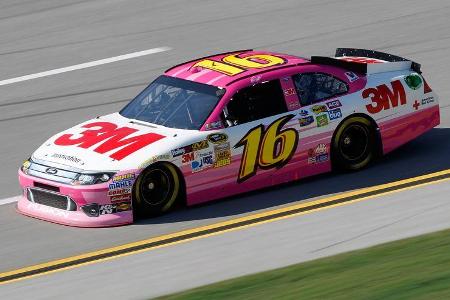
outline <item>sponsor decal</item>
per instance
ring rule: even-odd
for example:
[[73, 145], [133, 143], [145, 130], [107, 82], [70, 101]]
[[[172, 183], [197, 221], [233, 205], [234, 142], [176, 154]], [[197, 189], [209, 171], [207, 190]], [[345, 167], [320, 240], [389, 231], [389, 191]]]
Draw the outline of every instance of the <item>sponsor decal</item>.
[[328, 153], [328, 150], [326, 144], [322, 143], [320, 144], [318, 144], [316, 148], [315, 147], [314, 152], [316, 155]]
[[312, 116], [306, 116], [308, 117], [303, 117], [298, 119], [299, 121], [300, 127], [308, 126], [309, 125], [313, 123], [314, 121], [314, 117]]
[[123, 174], [114, 176], [112, 180], [114, 181], [112, 182], [116, 182], [124, 180], [134, 180], [135, 178], [135, 174], [133, 173], [126, 173], [128, 174]]
[[367, 64], [382, 63], [386, 62], [386, 61], [378, 59], [365, 57], [353, 57], [346, 56], [342, 57], [335, 57], [338, 59], [350, 62], [364, 63]]
[[345, 72], [345, 74], [347, 78], [350, 82], [353, 82], [359, 79], [359, 78], [355, 73], [351, 72]]
[[326, 103], [326, 104], [329, 110], [330, 109], [334, 109], [342, 106], [342, 105], [338, 99], [331, 101]]
[[214, 155], [215, 157], [214, 168], [217, 168], [229, 165], [231, 164], [231, 151], [230, 144], [229, 142], [214, 146]]
[[422, 86], [422, 78], [418, 75], [416, 74], [412, 74], [405, 77], [405, 81], [409, 88], [416, 90]]
[[109, 190], [124, 189], [122, 188], [132, 187], [133, 185], [134, 180], [120, 180], [122, 181], [114, 182], [109, 184]]
[[183, 154], [182, 157], [182, 162], [183, 164], [188, 163], [194, 160], [195, 158], [195, 152], [191, 152], [189, 153]]
[[131, 199], [132, 186], [136, 177], [134, 173], [125, 173], [127, 174], [122, 174], [114, 176], [111, 183], [107, 186], [109, 190], [107, 194], [110, 198], [112, 202], [117, 202], [121, 200], [127, 200]]
[[327, 161], [328, 161], [328, 154], [322, 154], [317, 156], [316, 157], [316, 163], [321, 163]]
[[99, 208], [99, 215], [103, 215], [121, 212], [131, 210], [131, 202], [122, 202], [120, 203], [108, 204], [100, 205]]
[[214, 133], [209, 135], [208, 134], [207, 139], [208, 141], [214, 144], [220, 144], [228, 141], [228, 137], [226, 134], [222, 133]]
[[189, 146], [185, 146], [187, 147], [176, 148], [178, 149], [171, 150], [171, 153], [173, 157], [177, 157], [186, 153], [192, 152], [192, 148]]
[[233, 148], [244, 147], [238, 175], [237, 182], [240, 183], [256, 175], [258, 168], [264, 169], [281, 168], [289, 162], [294, 154], [298, 143], [298, 131], [292, 128], [283, 128], [295, 115], [291, 114], [282, 117], [274, 121], [266, 127], [262, 124], [255, 127], [248, 131], [245, 135]]
[[342, 117], [342, 113], [340, 108], [336, 108], [338, 109], [335, 109], [328, 111], [329, 119], [332, 120], [337, 119]]
[[131, 194], [126, 194], [128, 195], [122, 195], [114, 196], [110, 197], [110, 201], [114, 203], [119, 202], [127, 201], [131, 201]]
[[76, 163], [84, 164], [80, 159], [74, 156], [67, 155], [56, 153], [55, 153], [51, 155], [51, 157], [68, 161]]
[[310, 113], [306, 110], [300, 110], [299, 115], [302, 116], [308, 116], [309, 114]]
[[223, 125], [221, 121], [218, 121], [214, 122], [208, 123], [205, 125], [205, 129], [208, 130], [223, 128]]
[[316, 117], [317, 125], [319, 127], [325, 126], [328, 125], [328, 119], [327, 114], [323, 114], [321, 115], [320, 115]]
[[197, 142], [190, 145], [192, 147], [192, 151], [196, 151], [208, 148], [209, 146], [208, 142], [207, 140], [204, 140]]
[[415, 101], [412, 106], [414, 106], [412, 107], [416, 110], [418, 110], [418, 109], [421, 105], [421, 103], [417, 100], [415, 100]]
[[327, 107], [324, 105], [314, 105], [312, 108], [312, 110], [316, 115], [324, 112], [327, 112]]
[[214, 163], [213, 156], [212, 154], [208, 154], [208, 155], [201, 156], [197, 159], [192, 161], [191, 164], [192, 172], [197, 172], [205, 169], [212, 166]]
[[207, 140], [203, 140], [189, 145], [172, 150], [171, 151], [172, 156], [175, 157], [181, 156], [181, 155], [196, 151], [208, 148], [209, 146], [208, 142]]
[[164, 154], [160, 155], [157, 155], [150, 158], [145, 161], [139, 165], [139, 168], [144, 168], [153, 163], [158, 162], [156, 161], [168, 160], [170, 159], [170, 155], [168, 154]]
[[403, 86], [399, 79], [390, 83], [391, 88], [384, 84], [376, 86], [378, 87], [373, 87], [365, 89], [362, 93], [362, 97], [365, 99], [370, 99], [371, 103], [366, 105], [366, 108], [369, 113], [374, 114], [381, 112], [383, 110], [387, 110], [406, 104], [406, 94]]
[[131, 194], [132, 189], [131, 187], [127, 187], [125, 188], [116, 189], [110, 190], [108, 191], [107, 195], [111, 197], [112, 196], [124, 195]]
[[317, 145], [316, 148], [308, 150], [308, 163], [311, 164], [321, 163], [327, 161], [328, 161], [328, 150], [327, 145], [322, 143]]
[[289, 96], [297, 94], [296, 93], [296, 92], [294, 88], [288, 88], [283, 90], [285, 96]]
[[74, 146], [86, 149], [90, 148], [95, 152], [101, 154], [110, 153], [108, 156], [116, 160], [120, 160], [141, 149], [165, 137], [162, 135], [154, 133], [148, 133], [139, 135], [135, 135], [139, 130], [127, 127], [119, 127], [115, 124], [108, 122], [93, 122], [81, 126], [81, 128], [86, 128], [87, 130], [73, 134], [63, 134], [54, 141], [54, 144], [61, 146]]
[[421, 100], [421, 104], [424, 105], [431, 103], [435, 102], [434, 101], [434, 97], [430, 96], [432, 97], [428, 97], [426, 98]]

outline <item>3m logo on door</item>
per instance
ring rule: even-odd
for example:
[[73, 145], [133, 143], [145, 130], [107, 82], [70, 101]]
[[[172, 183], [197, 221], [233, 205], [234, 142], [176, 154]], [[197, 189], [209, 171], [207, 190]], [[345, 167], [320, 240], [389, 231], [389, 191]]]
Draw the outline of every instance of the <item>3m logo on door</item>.
[[[130, 136], [139, 130], [127, 127], [121, 127], [109, 122], [94, 122], [80, 126], [83, 128], [87, 128], [89, 129], [78, 133], [76, 138], [74, 134], [65, 134], [61, 136], [54, 141], [55, 144], [61, 146], [75, 146], [86, 149], [93, 148], [93, 151], [102, 154], [109, 152], [112, 152], [109, 156], [114, 159], [120, 160], [144, 147], [157, 141], [165, 137], [165, 136], [154, 133], [148, 133], [140, 135]], [[112, 151], [118, 149], [120, 149], [113, 152]]]

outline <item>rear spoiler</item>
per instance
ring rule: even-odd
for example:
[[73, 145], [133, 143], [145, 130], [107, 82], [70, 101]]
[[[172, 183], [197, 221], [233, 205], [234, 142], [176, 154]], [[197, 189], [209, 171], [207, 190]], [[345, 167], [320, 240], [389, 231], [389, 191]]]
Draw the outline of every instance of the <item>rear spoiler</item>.
[[[421, 72], [421, 65], [410, 60], [394, 55], [373, 50], [346, 48], [337, 48], [336, 51], [335, 57], [313, 56], [311, 58], [311, 63], [329, 65], [343, 68], [361, 74], [369, 74], [410, 69], [420, 74]], [[368, 64], [366, 63], [347, 61], [338, 58], [347, 56], [352, 57], [363, 57], [383, 60], [389, 63], [382, 63]]]

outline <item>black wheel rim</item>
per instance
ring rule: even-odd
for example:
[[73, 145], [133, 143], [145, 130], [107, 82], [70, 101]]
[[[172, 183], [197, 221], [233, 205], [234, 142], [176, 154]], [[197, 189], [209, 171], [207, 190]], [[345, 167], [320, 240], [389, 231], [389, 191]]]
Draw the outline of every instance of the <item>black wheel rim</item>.
[[339, 147], [341, 154], [343, 158], [350, 162], [357, 162], [363, 160], [367, 155], [369, 148], [369, 144], [370, 138], [369, 131], [366, 126], [359, 124], [352, 124], [345, 129], [342, 134], [339, 143]]
[[168, 200], [170, 193], [171, 188], [171, 184], [170, 177], [166, 173], [166, 172], [160, 169], [152, 169], [147, 172], [142, 179], [139, 190], [140, 198], [149, 205], [153, 206], [157, 206], [163, 204]]

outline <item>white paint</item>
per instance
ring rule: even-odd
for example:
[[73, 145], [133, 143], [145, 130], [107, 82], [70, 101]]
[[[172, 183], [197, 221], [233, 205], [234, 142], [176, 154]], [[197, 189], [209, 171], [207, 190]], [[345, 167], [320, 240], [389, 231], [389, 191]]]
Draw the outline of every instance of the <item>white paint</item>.
[[18, 77], [8, 79], [0, 81], [0, 86], [11, 84], [34, 79], [39, 78], [50, 76], [67, 72], [88, 68], [92, 67], [111, 63], [125, 60], [148, 55], [168, 51], [172, 49], [168, 47], [159, 47], [146, 50], [131, 53], [113, 57], [103, 59], [70, 66], [51, 70]]
[[3, 205], [16, 202], [23, 196], [16, 196], [14, 197], [7, 198], [3, 199], [0, 199], [0, 205]]

